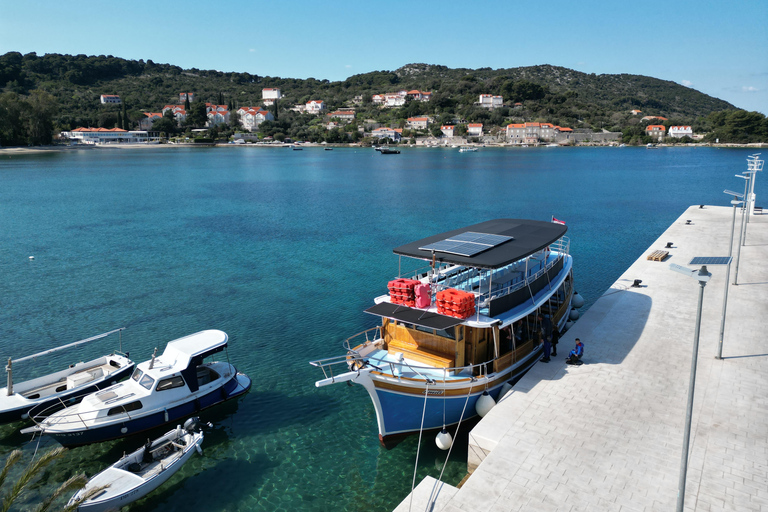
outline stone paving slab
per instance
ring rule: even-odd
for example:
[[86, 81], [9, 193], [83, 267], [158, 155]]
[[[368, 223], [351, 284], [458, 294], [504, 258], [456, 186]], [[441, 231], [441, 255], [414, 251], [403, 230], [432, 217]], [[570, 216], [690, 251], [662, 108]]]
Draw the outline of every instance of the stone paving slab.
[[[468, 466], [472, 474], [460, 489], [444, 485], [434, 511], [646, 511], [675, 510], [699, 287], [697, 281], [670, 270], [670, 263], [688, 266], [693, 256], [727, 256], [731, 230], [732, 208], [692, 206], [607, 290], [561, 339], [559, 355], [548, 364], [537, 364], [470, 432]], [[722, 361], [716, 358], [726, 278], [724, 265], [708, 266], [713, 277], [705, 287], [685, 502], [687, 511], [768, 511], [768, 344], [762, 322], [768, 311], [768, 218], [757, 214], [748, 225], [746, 246], [742, 247], [737, 286], [730, 285]], [[395, 511], [426, 510], [433, 485], [422, 484]], [[567, 366], [563, 359], [578, 336], [585, 344], [584, 366]], [[671, 253], [664, 262], [648, 261], [646, 255], [663, 248]], [[635, 279], [642, 279], [641, 288], [630, 287]], [[739, 219], [733, 253], [736, 258]], [[731, 283], [735, 272], [735, 261], [731, 269]]]

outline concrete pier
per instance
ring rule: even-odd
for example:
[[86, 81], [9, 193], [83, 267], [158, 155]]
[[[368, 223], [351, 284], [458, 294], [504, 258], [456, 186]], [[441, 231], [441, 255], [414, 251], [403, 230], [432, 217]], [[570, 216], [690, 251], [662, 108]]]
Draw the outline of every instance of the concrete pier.
[[[727, 256], [731, 232], [732, 208], [690, 206], [561, 338], [557, 357], [547, 364], [539, 363], [470, 431], [468, 465], [471, 475], [459, 489], [426, 479], [395, 510], [468, 511], [671, 511], [676, 507], [699, 288], [699, 282], [671, 270], [670, 263], [699, 269], [689, 261], [695, 256]], [[768, 511], [768, 337], [764, 323], [768, 317], [768, 216], [757, 215], [750, 218], [745, 246], [741, 249], [738, 284], [729, 286], [722, 360], [716, 359], [726, 278], [726, 265], [708, 265], [712, 278], [705, 287], [684, 508], [697, 511]], [[564, 359], [578, 336], [586, 346], [583, 366], [566, 365]], [[647, 255], [662, 248], [671, 254], [662, 262], [647, 260]], [[737, 214], [731, 277], [733, 283], [740, 218]], [[436, 493], [437, 499], [432, 509], [428, 498]], [[631, 287], [635, 279], [643, 280], [640, 287]]]

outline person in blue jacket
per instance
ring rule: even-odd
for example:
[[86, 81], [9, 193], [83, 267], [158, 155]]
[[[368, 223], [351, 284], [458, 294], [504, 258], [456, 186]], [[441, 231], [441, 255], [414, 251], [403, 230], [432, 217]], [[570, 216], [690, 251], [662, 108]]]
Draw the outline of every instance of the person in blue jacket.
[[581, 359], [583, 355], [584, 347], [582, 343], [579, 338], [576, 338], [576, 345], [574, 349], [570, 351], [569, 355], [566, 359], [568, 364], [582, 364]]

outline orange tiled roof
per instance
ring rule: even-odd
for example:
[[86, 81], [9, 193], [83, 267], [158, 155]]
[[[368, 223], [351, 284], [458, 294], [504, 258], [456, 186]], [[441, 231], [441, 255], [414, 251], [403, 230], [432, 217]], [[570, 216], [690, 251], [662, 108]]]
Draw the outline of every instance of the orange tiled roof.
[[525, 124], [513, 124], [515, 123], [507, 125], [507, 128], [524, 128], [525, 126]]
[[428, 121], [428, 118], [426, 117], [410, 117], [412, 118], [408, 118], [407, 121], [411, 122]]
[[665, 127], [662, 125], [650, 125], [646, 127], [646, 131], [665, 131]]
[[481, 123], [472, 123], [468, 124], [468, 127], [481, 127], [484, 125]]

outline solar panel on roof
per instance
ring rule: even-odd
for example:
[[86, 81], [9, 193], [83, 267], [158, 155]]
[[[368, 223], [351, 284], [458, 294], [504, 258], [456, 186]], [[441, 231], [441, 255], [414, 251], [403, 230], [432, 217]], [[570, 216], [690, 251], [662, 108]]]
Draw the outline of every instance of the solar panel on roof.
[[447, 239], [432, 243], [418, 249], [447, 253], [470, 257], [485, 251], [512, 239], [513, 237], [492, 234], [471, 232], [465, 232], [451, 237]]
[[694, 265], [727, 265], [731, 261], [732, 257], [694, 257], [689, 264]]

